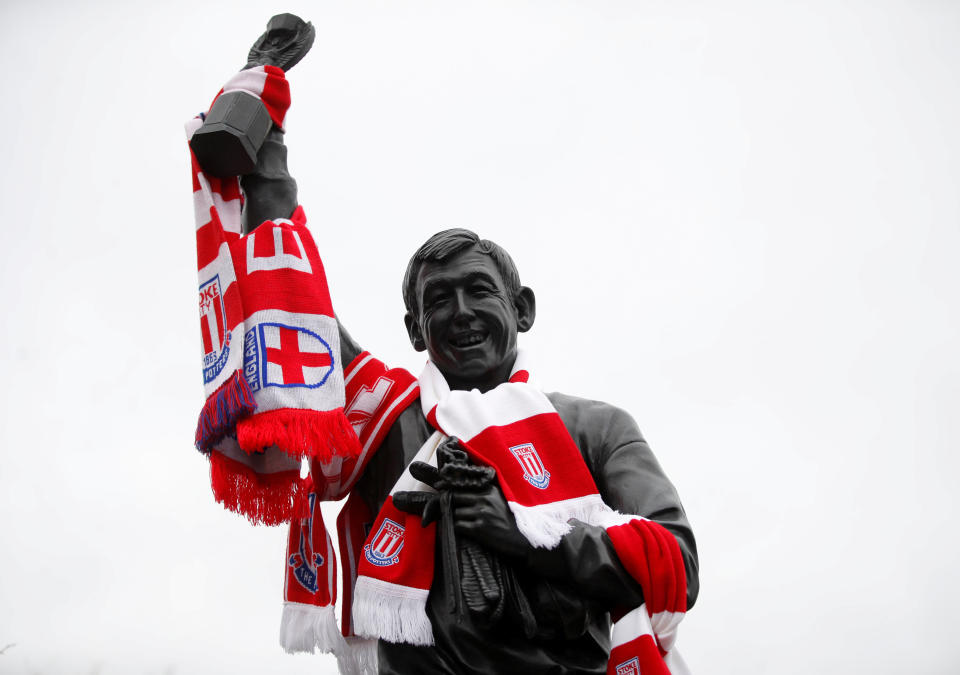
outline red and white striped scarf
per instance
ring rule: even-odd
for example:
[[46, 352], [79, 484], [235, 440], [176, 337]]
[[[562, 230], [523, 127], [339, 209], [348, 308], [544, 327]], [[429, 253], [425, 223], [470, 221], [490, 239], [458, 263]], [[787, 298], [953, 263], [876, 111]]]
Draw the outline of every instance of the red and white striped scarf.
[[[377, 672], [376, 641], [358, 638], [351, 628], [352, 591], [357, 571], [357, 559], [366, 535], [365, 526], [373, 517], [362, 498], [351, 491], [387, 434], [393, 422], [420, 394], [416, 379], [404, 369], [390, 369], [365, 351], [344, 369], [347, 398], [346, 415], [360, 446], [360, 454], [349, 457], [335, 457], [328, 462], [311, 461], [311, 478], [305, 481], [305, 499], [298, 502], [296, 517], [291, 520], [287, 546], [283, 609], [280, 630], [280, 644], [288, 653], [309, 652], [333, 653], [337, 658], [341, 673], [371, 674]], [[318, 502], [338, 500], [349, 494], [349, 498], [338, 516], [336, 525], [342, 564], [344, 591], [342, 595], [342, 628], [338, 630], [334, 609], [337, 596], [335, 558]]]
[[[256, 523], [279, 524], [290, 519], [300, 486], [300, 465], [303, 458], [329, 459], [359, 452], [356, 439], [343, 413], [344, 387], [337, 326], [320, 257], [299, 206], [289, 219], [266, 221], [246, 236], [242, 236], [240, 187], [238, 177], [222, 178], [206, 175], [191, 152], [196, 228], [203, 372], [206, 399], [196, 429], [196, 446], [210, 456], [213, 492], [218, 501]], [[236, 74], [219, 93], [241, 90], [262, 100], [276, 126], [282, 127], [290, 102], [289, 87], [281, 69], [262, 65]], [[188, 139], [202, 124], [201, 116], [187, 123]]]
[[[679, 675], [688, 671], [673, 648], [677, 626], [686, 610], [686, 580], [682, 557], [676, 540], [662, 525], [638, 516], [619, 514], [603, 503], [581, 454], [549, 399], [529, 381], [520, 357], [508, 382], [488, 391], [451, 391], [439, 370], [429, 362], [419, 380], [422, 409], [436, 431], [421, 448], [414, 460], [436, 464], [435, 451], [447, 436], [458, 436], [475, 462], [493, 467], [520, 531], [535, 547], [554, 548], [571, 528], [570, 518], [605, 528], [624, 567], [642, 587], [646, 603], [616, 616], [607, 673], [621, 675], [631, 673]], [[433, 576], [434, 524], [422, 528], [419, 516], [403, 513], [393, 504], [392, 495], [399, 490], [432, 490], [412, 477], [408, 468], [397, 482], [376, 519], [363, 550], [353, 601], [353, 628], [358, 635], [418, 645], [431, 645], [435, 641], [425, 609]]]

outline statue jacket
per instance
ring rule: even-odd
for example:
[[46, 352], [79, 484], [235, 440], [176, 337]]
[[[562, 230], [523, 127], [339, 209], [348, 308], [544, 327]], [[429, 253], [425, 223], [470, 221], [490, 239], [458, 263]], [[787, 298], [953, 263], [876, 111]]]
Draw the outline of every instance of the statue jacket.
[[[528, 639], [522, 629], [505, 621], [487, 628], [468, 612], [458, 620], [449, 613], [443, 567], [437, 560], [427, 607], [436, 645], [425, 647], [380, 642], [378, 650], [380, 673], [571, 673], [606, 673], [610, 643], [610, 611], [627, 611], [643, 603], [643, 591], [620, 563], [604, 529], [575, 521], [575, 526], [554, 550], [534, 549], [526, 560], [510, 561], [537, 620], [537, 633]], [[695, 540], [678, 496], [631, 416], [615, 406], [559, 393], [547, 394], [581, 453], [605, 503], [620, 512], [638, 515], [658, 522], [677, 538], [684, 561], [688, 591], [687, 608], [693, 607], [698, 591], [698, 566]], [[401, 473], [433, 431], [422, 413], [418, 398], [405, 400], [401, 413], [395, 411], [354, 488], [354, 496], [364, 502], [371, 521], [363, 524], [366, 532]], [[360, 351], [345, 332], [341, 344], [345, 363], [354, 360]]]

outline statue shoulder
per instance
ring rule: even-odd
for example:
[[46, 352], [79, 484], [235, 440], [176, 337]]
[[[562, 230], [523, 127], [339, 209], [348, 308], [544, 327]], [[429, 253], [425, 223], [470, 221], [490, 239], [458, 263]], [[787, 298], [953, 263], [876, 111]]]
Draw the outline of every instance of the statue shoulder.
[[552, 391], [546, 395], [556, 409], [571, 436], [583, 454], [592, 472], [599, 470], [599, 466], [610, 453], [623, 446], [632, 443], [646, 443], [644, 438], [635, 420], [627, 411], [606, 402], [584, 398]]
[[545, 395], [557, 410], [562, 419], [576, 420], [581, 423], [611, 423], [616, 424], [635, 423], [632, 416], [625, 410], [607, 402], [575, 396], [559, 392], [550, 392]]

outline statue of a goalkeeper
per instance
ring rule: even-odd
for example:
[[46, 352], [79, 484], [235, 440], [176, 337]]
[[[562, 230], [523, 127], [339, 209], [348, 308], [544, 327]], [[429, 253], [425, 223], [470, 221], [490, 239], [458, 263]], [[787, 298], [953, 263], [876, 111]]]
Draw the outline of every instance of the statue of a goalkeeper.
[[[678, 496], [629, 413], [605, 403], [540, 390], [516, 336], [533, 328], [537, 302], [504, 249], [465, 228], [435, 233], [411, 256], [403, 281], [404, 323], [412, 347], [428, 357], [421, 374], [389, 367], [361, 348], [337, 320], [329, 296], [320, 257], [287, 167], [283, 125], [291, 95], [285, 72], [302, 58], [313, 43], [313, 26], [289, 14], [272, 18], [241, 71], [229, 80], [209, 111], [188, 125], [193, 158], [205, 402], [197, 432], [197, 447], [210, 458], [214, 495], [224, 505], [261, 524], [290, 523], [281, 640], [286, 650], [335, 652], [343, 672], [416, 673], [673, 673], [688, 672], [675, 647], [678, 624], [698, 595], [698, 564], [694, 538]], [[335, 552], [317, 503], [349, 497], [336, 524], [343, 578], [339, 626], [333, 611], [336, 594]], [[309, 478], [299, 477], [303, 461], [309, 462]]]

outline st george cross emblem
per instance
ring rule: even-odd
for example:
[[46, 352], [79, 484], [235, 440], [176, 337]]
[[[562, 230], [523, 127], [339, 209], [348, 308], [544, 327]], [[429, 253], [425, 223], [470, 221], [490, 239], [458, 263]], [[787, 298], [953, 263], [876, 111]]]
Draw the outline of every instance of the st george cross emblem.
[[315, 333], [304, 328], [276, 323], [262, 323], [258, 326], [260, 354], [264, 362], [260, 374], [263, 386], [316, 388], [323, 385], [333, 371], [334, 359], [331, 347], [324, 339]]
[[386, 517], [369, 544], [364, 546], [364, 555], [369, 562], [377, 566], [389, 566], [399, 562], [398, 555], [404, 544], [404, 527]]
[[511, 447], [510, 446], [509, 450], [520, 465], [523, 471], [523, 476], [525, 480], [538, 489], [546, 489], [549, 484], [551, 473], [546, 470], [536, 449], [531, 443], [526, 443]]
[[220, 374], [227, 362], [229, 354], [230, 332], [226, 328], [224, 303], [218, 274], [215, 276], [199, 286], [199, 308], [203, 349], [203, 378], [205, 384], [213, 381]]
[[634, 657], [616, 666], [615, 671], [616, 675], [640, 675], [640, 673], [638, 657]]
[[323, 555], [313, 552], [313, 521], [316, 498], [316, 493], [310, 493], [308, 497], [309, 505], [309, 516], [301, 522], [298, 552], [291, 555], [288, 560], [288, 566], [294, 568], [294, 575], [299, 584], [312, 593], [316, 593], [318, 589], [318, 580], [317, 569], [324, 564]]

